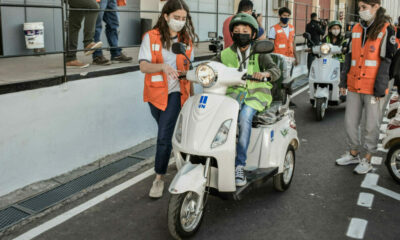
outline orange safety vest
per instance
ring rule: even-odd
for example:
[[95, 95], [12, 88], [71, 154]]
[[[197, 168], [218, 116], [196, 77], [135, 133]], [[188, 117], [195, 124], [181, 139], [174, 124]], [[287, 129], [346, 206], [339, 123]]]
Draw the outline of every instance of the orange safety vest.
[[398, 49], [400, 49], [400, 39], [398, 38], [397, 37], [397, 33], [399, 30], [399, 28], [395, 28], [396, 41], [398, 45]]
[[[117, 0], [117, 6], [126, 6], [126, 0]], [[101, 0], [96, 0], [96, 2], [101, 2]]]
[[288, 23], [289, 31], [289, 39], [287, 36], [285, 32], [282, 27], [278, 24], [277, 24], [272, 27], [275, 29], [276, 35], [274, 42], [274, 53], [280, 54], [284, 55], [288, 57], [294, 57], [294, 50], [293, 46], [295, 34], [295, 31], [293, 25], [289, 24]]
[[381, 51], [381, 44], [384, 37], [386, 33], [389, 23], [386, 23], [379, 34], [376, 40], [369, 40], [368, 38], [363, 48], [362, 45], [363, 27], [359, 24], [355, 25], [352, 31], [352, 58], [350, 71], [348, 73], [347, 83], [349, 91], [359, 93], [373, 95], [375, 82], [378, 72], [381, 61], [380, 53]]
[[[144, 86], [144, 90], [143, 95], [144, 102], [149, 102], [159, 109], [164, 111], [166, 109], [168, 102], [168, 82], [166, 74], [163, 72], [156, 72], [158, 73], [145, 74]], [[153, 29], [148, 32], [150, 41], [151, 51], [152, 58], [151, 63], [159, 64], [164, 63], [162, 52], [162, 48], [161, 35], [157, 29]], [[181, 105], [181, 107], [188, 98], [190, 94], [190, 89], [191, 85], [189, 81], [184, 79], [180, 79]], [[190, 62], [182, 55], [176, 55], [176, 61], [177, 69], [180, 71], [185, 71], [189, 70]], [[190, 59], [192, 51], [192, 43], [190, 43], [186, 50], [186, 54]]]

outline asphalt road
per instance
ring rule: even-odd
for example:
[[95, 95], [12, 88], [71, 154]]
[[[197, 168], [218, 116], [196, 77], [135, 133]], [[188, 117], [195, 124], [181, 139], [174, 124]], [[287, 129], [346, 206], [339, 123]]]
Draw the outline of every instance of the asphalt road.
[[[360, 218], [368, 221], [364, 239], [400, 239], [400, 201], [368, 189], [362, 188], [361, 184], [365, 177], [353, 174], [353, 166], [337, 167], [333, 162], [346, 150], [345, 135], [343, 124], [345, 105], [328, 109], [325, 119], [321, 122], [316, 122], [314, 113], [309, 102], [307, 91], [292, 99], [297, 105], [295, 112], [299, 138], [301, 142], [300, 148], [296, 153], [296, 166], [294, 178], [290, 189], [283, 193], [276, 192], [272, 186], [272, 181], [267, 182], [264, 186], [251, 192], [242, 201], [224, 200], [214, 197], [210, 197], [203, 223], [194, 239], [343, 239], [349, 239], [346, 235], [351, 218]], [[162, 200], [152, 200], [148, 198], [148, 191], [153, 180], [152, 176], [38, 236], [36, 239], [53, 240], [88, 239], [92, 240], [109, 239], [171, 239], [167, 225], [167, 210], [169, 193], [165, 191]], [[392, 180], [384, 165], [376, 165], [374, 172], [379, 175], [378, 185], [400, 193], [400, 186]], [[374, 194], [372, 207], [368, 208], [356, 205], [360, 192]], [[35, 223], [26, 226], [25, 230], [60, 214], [72, 206], [66, 206]], [[105, 186], [105, 188], [92, 193], [79, 202], [85, 201], [113, 186]], [[175, 168], [171, 167], [167, 176], [168, 184], [176, 172]], [[385, 153], [377, 155], [385, 158]]]

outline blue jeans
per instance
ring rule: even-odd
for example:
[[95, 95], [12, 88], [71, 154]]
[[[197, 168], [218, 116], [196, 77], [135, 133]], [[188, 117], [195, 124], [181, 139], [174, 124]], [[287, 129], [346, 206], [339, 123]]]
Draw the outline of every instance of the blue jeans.
[[[94, 39], [95, 42], [99, 42], [100, 40], [102, 29], [102, 21], [106, 22], [106, 28], [105, 33], [110, 47], [118, 47], [118, 37], [119, 17], [117, 12], [111, 11], [100, 11], [97, 18]], [[117, 10], [117, 4], [116, 0], [102, 0], [99, 4], [101, 9], [106, 9]], [[121, 55], [121, 48], [110, 48], [111, 57], [113, 58]], [[102, 56], [102, 50], [98, 50], [93, 53], [93, 58], [98, 56]]]
[[252, 125], [252, 121], [254, 116], [257, 112], [258, 111], [250, 107], [245, 104], [243, 104], [239, 114], [239, 118], [238, 122], [239, 128], [239, 137], [236, 150], [237, 154], [235, 164], [235, 166], [242, 165], [240, 166], [244, 166], [246, 165], [247, 153], [248, 148], [251, 134]]
[[174, 130], [181, 108], [181, 92], [173, 92], [168, 95], [168, 103], [167, 108], [163, 111], [157, 108], [149, 102], [149, 104], [152, 116], [156, 120], [158, 127], [157, 144], [156, 148], [155, 165], [155, 172], [158, 174], [163, 175], [166, 173], [172, 149], [172, 139]]

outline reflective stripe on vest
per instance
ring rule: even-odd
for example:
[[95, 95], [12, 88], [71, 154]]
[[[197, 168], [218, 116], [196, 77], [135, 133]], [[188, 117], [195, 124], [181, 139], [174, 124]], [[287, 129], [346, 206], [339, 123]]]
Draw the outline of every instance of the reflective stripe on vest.
[[274, 42], [274, 53], [280, 54], [284, 55], [288, 57], [294, 57], [294, 52], [293, 45], [294, 41], [295, 33], [293, 25], [289, 24], [288, 23], [289, 32], [289, 36], [288, 38], [286, 34], [282, 27], [278, 24], [272, 27], [275, 29], [276, 34]]
[[[145, 78], [143, 96], [144, 102], [149, 102], [157, 108], [164, 111], [166, 109], [168, 102], [168, 83], [166, 74], [163, 72], [156, 72], [158, 73], [145, 74]], [[151, 51], [152, 58], [151, 63], [155, 63], [159, 64], [164, 62], [162, 54], [162, 48], [161, 35], [157, 29], [153, 29], [148, 32], [150, 41]], [[180, 82], [181, 102], [181, 107], [188, 98], [190, 94], [190, 82], [181, 78]], [[180, 71], [187, 71], [189, 68], [189, 63], [186, 58], [182, 55], [176, 55], [176, 61], [177, 69]], [[186, 48], [186, 55], [190, 58], [192, 51], [192, 43]]]
[[[269, 82], [258, 82], [246, 81], [246, 88], [238, 86], [229, 87], [226, 94], [240, 102], [244, 99], [244, 103], [249, 106], [258, 111], [263, 111], [272, 101], [272, 97], [270, 89], [273, 87]], [[229, 67], [238, 68], [239, 66], [238, 54], [229, 47], [225, 49], [221, 52], [221, 60], [223, 64]], [[250, 58], [249, 63], [247, 67], [247, 73], [251, 75], [256, 72], [260, 72], [259, 64], [258, 61], [259, 55], [255, 54]]]
[[375, 82], [378, 72], [381, 61], [380, 53], [381, 51], [381, 44], [384, 36], [385, 36], [389, 23], [386, 23], [379, 34], [377, 40], [367, 40], [362, 48], [362, 38], [363, 30], [362, 26], [358, 24], [354, 26], [352, 36], [353, 36], [352, 43], [352, 58], [350, 71], [348, 73], [348, 78], [347, 83], [349, 91], [358, 93], [367, 94], [373, 95]]

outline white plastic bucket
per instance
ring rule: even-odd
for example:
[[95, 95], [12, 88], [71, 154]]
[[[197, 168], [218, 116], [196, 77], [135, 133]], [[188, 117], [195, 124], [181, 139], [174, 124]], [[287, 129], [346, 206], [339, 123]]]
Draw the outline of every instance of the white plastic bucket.
[[31, 23], [24, 23], [24, 30], [26, 46], [29, 50], [30, 49], [44, 48], [44, 26], [43, 22], [33, 22]]

